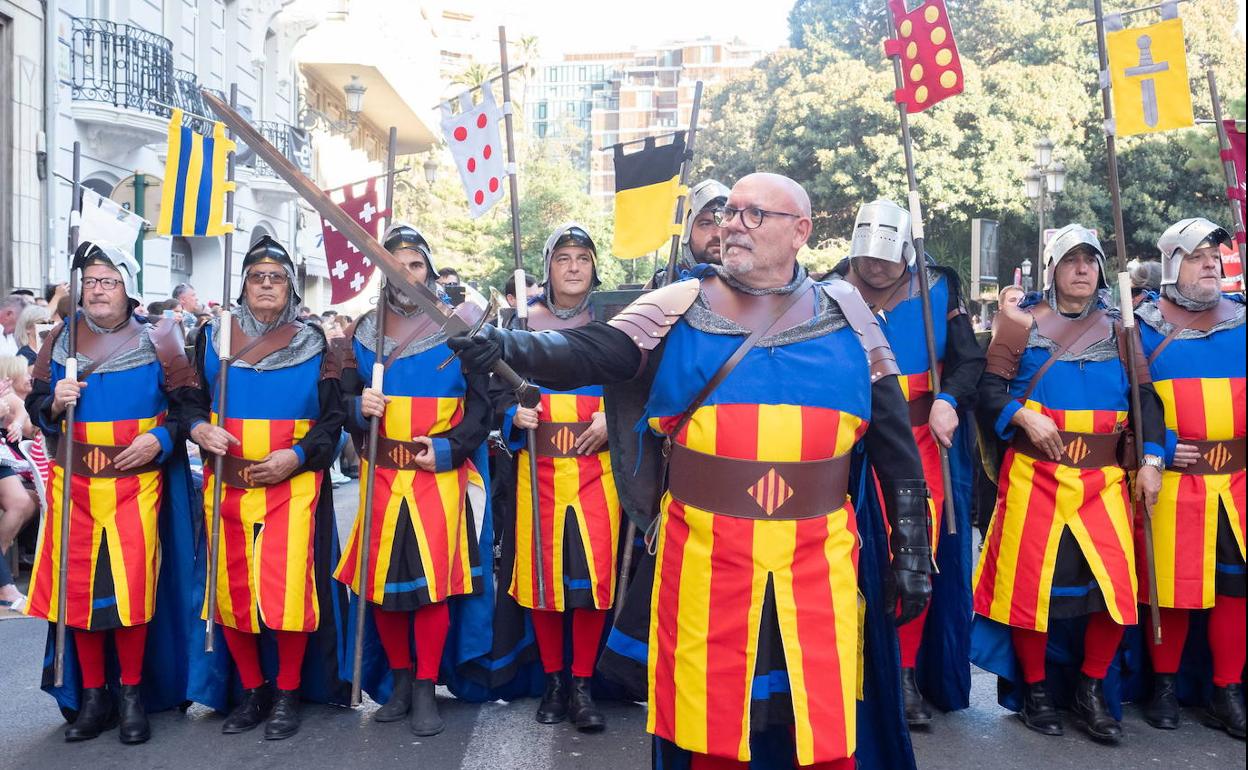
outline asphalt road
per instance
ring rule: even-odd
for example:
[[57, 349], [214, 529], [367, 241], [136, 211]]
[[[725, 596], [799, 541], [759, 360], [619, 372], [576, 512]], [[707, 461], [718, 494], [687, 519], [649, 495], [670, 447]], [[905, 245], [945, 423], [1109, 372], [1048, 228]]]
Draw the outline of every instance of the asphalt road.
[[[112, 732], [87, 743], [65, 744], [62, 734], [64, 723], [51, 698], [40, 691], [37, 680], [47, 626], [40, 621], [21, 618], [0, 619], [0, 768], [83, 768], [91, 770], [122, 765], [138, 768], [236, 768], [285, 766], [298, 768], [387, 767], [481, 770], [530, 768], [624, 770], [650, 767], [643, 705], [603, 704], [610, 725], [602, 735], [582, 736], [568, 725], [546, 726], [533, 722], [536, 700], [477, 705], [458, 703], [444, 691], [440, 706], [448, 728], [439, 737], [420, 739], [409, 734], [404, 723], [374, 724], [369, 716], [376, 707], [370, 700], [359, 710], [305, 705], [303, 730], [293, 739], [266, 743], [259, 730], [238, 737], [220, 734], [221, 716], [201, 706], [153, 715], [153, 739], [143, 746], [123, 747]], [[937, 716], [930, 731], [913, 735], [920, 768], [927, 770], [962, 770], [969, 767], [1008, 770], [1090, 770], [1094, 768], [1245, 768], [1245, 744], [1200, 725], [1194, 712], [1187, 713], [1181, 730], [1166, 733], [1148, 728], [1134, 707], [1128, 707], [1123, 744], [1115, 748], [1093, 744], [1071, 727], [1064, 738], [1049, 738], [1030, 732], [995, 703], [995, 677], [977, 670], [973, 678], [972, 708], [955, 714]], [[336, 491], [341, 526], [344, 530], [355, 510], [357, 490], [353, 483]]]

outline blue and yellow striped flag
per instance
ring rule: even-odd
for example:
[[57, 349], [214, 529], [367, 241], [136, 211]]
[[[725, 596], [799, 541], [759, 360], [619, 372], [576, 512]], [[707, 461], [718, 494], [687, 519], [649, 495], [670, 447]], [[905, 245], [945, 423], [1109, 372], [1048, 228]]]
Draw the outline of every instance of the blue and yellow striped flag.
[[227, 178], [227, 156], [236, 149], [236, 144], [226, 136], [224, 123], [214, 122], [211, 136], [203, 136], [183, 126], [183, 111], [173, 108], [168, 130], [168, 151], [157, 232], [162, 235], [193, 237], [212, 237], [233, 231], [233, 223], [225, 222], [225, 194], [235, 190], [235, 183]]

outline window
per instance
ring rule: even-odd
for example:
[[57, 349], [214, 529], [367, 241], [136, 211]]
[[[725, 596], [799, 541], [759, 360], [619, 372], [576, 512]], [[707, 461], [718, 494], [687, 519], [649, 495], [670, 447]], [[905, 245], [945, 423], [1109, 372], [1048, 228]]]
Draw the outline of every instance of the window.
[[172, 240], [170, 248], [170, 283], [175, 286], [181, 283], [190, 283], [193, 270], [192, 248], [189, 241], [185, 237], [175, 236]]
[[639, 109], [644, 109], [648, 110], [653, 108], [653, 92], [646, 90], [640, 90], [636, 92], [635, 101], [635, 106]]
[[543, 101], [537, 105], [537, 116], [539, 120], [544, 120], [547, 116], [547, 103]]

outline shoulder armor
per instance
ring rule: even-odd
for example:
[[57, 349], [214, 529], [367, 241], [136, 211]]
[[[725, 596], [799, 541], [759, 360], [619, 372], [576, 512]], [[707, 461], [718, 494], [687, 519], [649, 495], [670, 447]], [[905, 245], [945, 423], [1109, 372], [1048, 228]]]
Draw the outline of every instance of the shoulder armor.
[[182, 324], [170, 318], [162, 318], [156, 325], [149, 327], [148, 332], [164, 374], [166, 390], [171, 390], [183, 387], [198, 387], [199, 381], [198, 374], [186, 355]]
[[691, 279], [676, 282], [644, 294], [613, 317], [607, 324], [627, 334], [640, 349], [647, 352], [655, 349], [671, 328], [693, 304], [700, 292], [700, 280]]
[[873, 384], [883, 377], [900, 373], [894, 354], [876, 318], [858, 292], [849, 282], [841, 280], [819, 284], [830, 299], [836, 302], [847, 321], [856, 333], [867, 357], [870, 371], [870, 379]]
[[322, 356], [320, 372], [320, 380], [340, 379], [342, 370], [342, 361], [341, 348], [330, 343], [324, 332], [323, 328], [318, 325], [300, 321], [305, 326], [312, 327], [314, 331], [320, 338], [322, 349]]
[[1031, 329], [1032, 316], [1029, 310], [1021, 310], [1014, 311], [1001, 311], [994, 317], [992, 337], [986, 352], [986, 364], [985, 371], [1007, 380], [1013, 380], [1017, 374], [1020, 360], [1027, 347]]
[[51, 365], [53, 351], [57, 340], [64, 329], [65, 323], [61, 320], [46, 334], [37, 356], [32, 375], [33, 379], [47, 382], [51, 385], [56, 385], [51, 380]]

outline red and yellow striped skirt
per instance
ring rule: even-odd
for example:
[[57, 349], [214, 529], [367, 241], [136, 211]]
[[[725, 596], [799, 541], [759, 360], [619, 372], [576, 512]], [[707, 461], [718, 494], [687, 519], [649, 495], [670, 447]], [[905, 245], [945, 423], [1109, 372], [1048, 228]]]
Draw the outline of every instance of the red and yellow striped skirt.
[[[420, 594], [416, 604], [441, 602], [452, 596], [474, 593], [472, 539], [478, 536], [468, 521], [467, 497], [473, 489], [480, 495], [479, 507], [484, 503], [484, 482], [470, 461], [450, 471], [440, 473], [377, 468], [369, 544], [368, 601], [386, 607], [406, 594]], [[365, 487], [360, 485], [360, 510], [335, 573], [335, 578], [360, 593], [358, 576], [363, 519]], [[403, 558], [403, 544], [413, 538], [416, 542], [419, 566], [399, 582], [389, 582], [395, 562]], [[406, 532], [400, 530], [404, 505], [408, 513]], [[361, 465], [361, 479], [368, 475], [368, 462]]]
[[857, 529], [853, 510], [848, 505], [824, 517], [783, 521], [751, 520], [718, 515], [682, 504], [666, 494], [662, 507], [665, 512], [658, 536], [648, 652], [649, 694], [648, 731], [690, 751], [743, 761], [750, 759], [750, 711], [765, 594], [771, 582], [791, 692], [798, 762], [804, 765], [851, 756], [855, 749], [861, 624], [857, 583]]
[[[163, 473], [154, 471], [121, 478], [91, 478], [71, 474], [71, 504], [67, 572], [66, 623], [73, 628], [99, 630], [147, 623], [154, 613], [156, 585], [160, 560], [160, 546], [157, 526], [163, 488]], [[53, 463], [47, 489], [48, 508], [42, 519], [28, 592], [29, 602], [25, 614], [54, 621], [59, 617], [58, 597], [61, 539], [63, 535], [61, 506], [64, 472], [59, 463]], [[76, 424], [76, 439], [93, 444], [118, 446], [130, 443], [134, 437], [163, 423], [163, 416], [148, 419]]]

